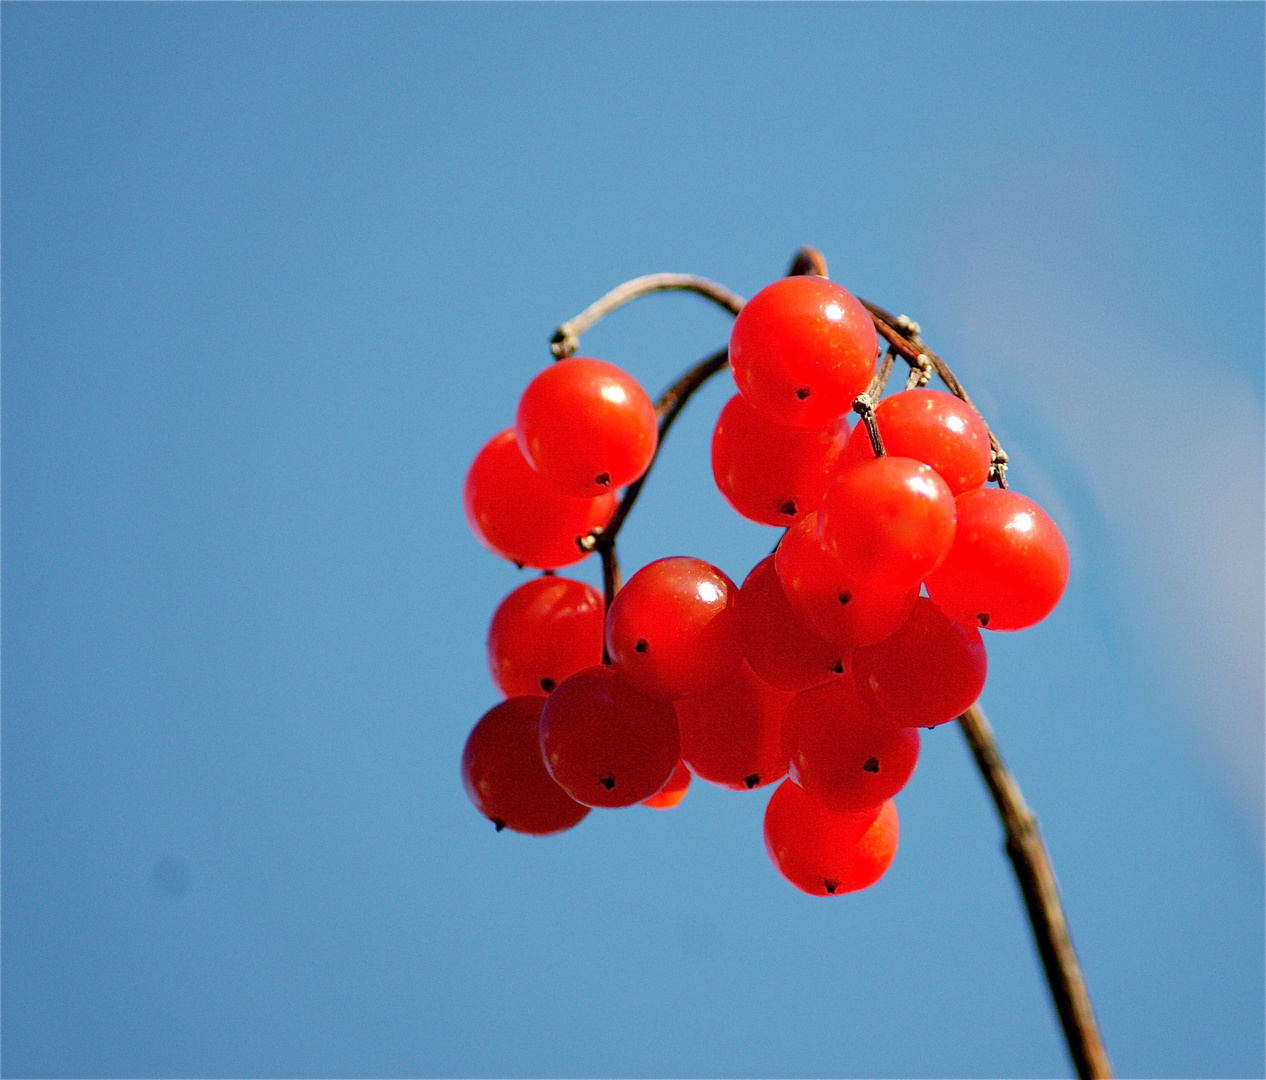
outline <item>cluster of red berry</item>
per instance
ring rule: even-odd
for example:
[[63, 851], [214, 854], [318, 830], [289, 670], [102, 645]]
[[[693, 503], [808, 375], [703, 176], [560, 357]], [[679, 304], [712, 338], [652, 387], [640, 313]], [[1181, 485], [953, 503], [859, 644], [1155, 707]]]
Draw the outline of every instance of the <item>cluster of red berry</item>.
[[[953, 394], [923, 388], [917, 369], [908, 388], [873, 404], [868, 394], [880, 352], [873, 317], [851, 293], [822, 277], [796, 275], [770, 284], [742, 308], [733, 327], [728, 358], [739, 392], [722, 410], [711, 445], [714, 476], [727, 501], [747, 519], [788, 528], [774, 552], [753, 568], [740, 588], [719, 569], [693, 557], [673, 557], [651, 562], [605, 599], [589, 586], [551, 573], [586, 556], [616, 511], [616, 491], [638, 480], [651, 464], [658, 442], [656, 407], [628, 373], [596, 359], [569, 357], [538, 374], [521, 397], [514, 428], [499, 433], [479, 452], [465, 480], [467, 522], [483, 544], [510, 561], [548, 571], [510, 593], [495, 612], [488, 635], [489, 669], [506, 699], [478, 721], [465, 746], [461, 773], [470, 799], [497, 827], [542, 835], [575, 826], [594, 807], [671, 807], [682, 799], [693, 775], [731, 789], [750, 789], [785, 779], [767, 805], [764, 840], [773, 863], [792, 884], [817, 896], [865, 888], [883, 876], [895, 853], [899, 826], [893, 800], [919, 759], [919, 729], [954, 720], [976, 700], [986, 680], [986, 653], [979, 628], [1015, 631], [1050, 613], [1067, 583], [1068, 553], [1057, 527], [1035, 502], [987, 480], [1003, 480], [987, 426], [970, 404]], [[850, 430], [849, 411], [860, 411], [864, 421]]]

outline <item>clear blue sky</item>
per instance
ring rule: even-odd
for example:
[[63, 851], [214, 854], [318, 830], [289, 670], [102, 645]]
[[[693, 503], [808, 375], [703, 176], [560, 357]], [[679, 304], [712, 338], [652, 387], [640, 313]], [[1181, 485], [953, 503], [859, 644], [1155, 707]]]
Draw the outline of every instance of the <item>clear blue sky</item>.
[[[819, 902], [792, 891], [767, 864], [759, 828], [767, 793], [696, 788], [675, 812], [595, 812], [574, 832], [544, 841], [497, 833], [465, 801], [457, 766], [466, 732], [496, 698], [482, 659], [487, 618], [519, 576], [469, 537], [459, 503], [464, 469], [545, 362], [553, 328], [622, 279], [657, 270], [696, 271], [749, 295], [781, 273], [797, 245], [820, 246], [843, 285], [922, 322], [926, 339], [958, 372], [1013, 456], [1012, 485], [1046, 504], [1071, 542], [1073, 582], [1054, 616], [1022, 635], [991, 635], [986, 708], [1046, 835], [1109, 1049], [1122, 1076], [1263, 1075], [1263, 7], [1258, 4], [1070, 5], [6, 5], [2, 6], [3, 416], [2, 1043], [5, 1076], [1053, 1076], [1070, 1072], [989, 803], [954, 727], [927, 733], [918, 772], [900, 799], [902, 845], [889, 876], [866, 894]], [[706, 443], [727, 388], [718, 381], [688, 409], [624, 537], [625, 566], [691, 553], [741, 579], [774, 534], [733, 516], [710, 483]], [[585, 350], [627, 367], [654, 393], [728, 335], [727, 319], [693, 297], [668, 296], [621, 311], [585, 338]]]

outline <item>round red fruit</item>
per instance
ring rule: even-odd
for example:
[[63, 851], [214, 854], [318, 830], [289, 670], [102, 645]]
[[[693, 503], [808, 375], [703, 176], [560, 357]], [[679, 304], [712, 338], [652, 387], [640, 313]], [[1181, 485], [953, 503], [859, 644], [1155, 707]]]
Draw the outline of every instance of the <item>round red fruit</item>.
[[1069, 553], [1063, 537], [1055, 523], [1038, 504], [1015, 491], [983, 487], [960, 496], [957, 501], [959, 523], [954, 543], [941, 566], [926, 581], [929, 596], [950, 619], [996, 630], [1019, 630], [1039, 622], [1054, 609], [1063, 594], [1069, 575]]
[[739, 391], [752, 405], [779, 423], [815, 427], [830, 424], [849, 411], [854, 398], [866, 389], [874, 373], [878, 347], [873, 321], [861, 303], [849, 291], [826, 279], [807, 275], [780, 279], [758, 292], [743, 308], [733, 326], [730, 343], [730, 362]]
[[518, 445], [528, 463], [558, 491], [577, 497], [593, 497], [617, 490], [639, 478], [647, 469], [655, 453], [658, 435], [654, 405], [639, 383], [619, 367], [594, 358], [574, 357], [556, 363], [540, 372], [525, 389], [517, 408], [515, 430]]
[[773, 687], [759, 679], [744, 662], [735, 675], [703, 694], [676, 700], [674, 704], [679, 722], [682, 757], [694, 774], [714, 784], [735, 790], [751, 789], [774, 782], [786, 774], [787, 760], [782, 750], [783, 715], [794, 694]]
[[[992, 459], [988, 428], [974, 408], [954, 395], [939, 390], [914, 389], [893, 394], [881, 401], [875, 409], [875, 416], [887, 455], [914, 459], [933, 468], [946, 483], [954, 496], [984, 485], [990, 472]], [[859, 424], [850, 441], [843, 460], [844, 467], [874, 458], [874, 451], [864, 425]]]
[[642, 802], [643, 805], [656, 810], [664, 810], [676, 807], [686, 797], [691, 781], [691, 774], [684, 762], [679, 762], [670, 779], [659, 792]]
[[589, 808], [572, 799], [551, 777], [541, 756], [538, 725], [545, 699], [538, 696], [513, 697], [491, 708], [472, 729], [464, 748], [461, 765], [464, 788], [477, 810], [494, 823], [498, 831], [506, 828], [525, 834], [544, 835], [570, 829], [588, 814]]
[[887, 456], [858, 464], [842, 473], [828, 488], [817, 516], [818, 539], [843, 570], [843, 588], [856, 593], [875, 590], [891, 592], [919, 585], [947, 554], [955, 536], [955, 501], [947, 485], [932, 468], [910, 458]]
[[660, 559], [640, 569], [617, 594], [607, 615], [606, 643], [612, 661], [634, 687], [646, 694], [666, 700], [702, 693], [733, 674], [742, 658], [741, 630], [736, 607], [738, 588], [722, 571], [700, 559], [682, 556]]
[[987, 677], [987, 655], [979, 630], [973, 625], [954, 622], [930, 600], [920, 596], [908, 620], [894, 634], [880, 643], [855, 650], [852, 674], [861, 694], [870, 697], [893, 722], [907, 727], [931, 727], [956, 719], [979, 697]]
[[545, 702], [540, 724], [540, 752], [551, 775], [573, 799], [591, 806], [620, 807], [642, 802], [663, 788], [672, 775], [681, 757], [676, 715], [670, 703], [645, 696], [629, 685], [615, 666], [599, 665], [582, 670], [562, 682]]
[[[893, 591], [858, 588], [853, 578], [818, 540], [817, 513], [812, 513], [796, 523], [783, 538], [774, 555], [776, 572], [788, 601], [796, 612], [819, 636], [846, 650], [883, 640], [898, 629], [909, 615], [919, 594], [919, 585]], [[843, 665], [847, 670], [852, 656], [844, 658]]]
[[774, 687], [789, 691], [800, 691], [839, 677], [843, 673], [847, 650], [816, 635], [798, 615], [787, 598], [775, 570], [775, 557], [770, 555], [755, 566], [739, 590], [738, 608], [743, 634], [744, 657], [757, 676]]
[[739, 395], [735, 395], [723, 408], [714, 432], [711, 449], [713, 475], [717, 486], [732, 507], [746, 518], [764, 524], [784, 527], [817, 507], [849, 438], [848, 418], [842, 417], [824, 427], [804, 427], [775, 423]]
[[894, 726], [878, 709], [863, 700], [849, 677], [797, 694], [787, 708], [783, 724], [783, 750], [789, 766], [788, 776], [827, 808], [836, 812], [854, 812], [876, 806], [901, 791], [917, 766], [920, 744], [918, 729]]
[[562, 577], [544, 576], [529, 580], [506, 596], [494, 613], [487, 636], [487, 657], [492, 680], [506, 697], [528, 694], [546, 695], [573, 672], [601, 663], [605, 616], [602, 595], [586, 583]]
[[896, 854], [899, 836], [899, 825], [895, 804], [890, 800], [877, 807], [854, 814], [832, 813], [788, 779], [775, 792], [767, 806], [764, 821], [764, 840], [771, 861], [782, 876], [800, 890], [815, 896], [837, 895], [870, 887], [884, 875]]
[[478, 453], [466, 476], [462, 498], [468, 524], [477, 539], [496, 554], [522, 566], [551, 569], [576, 563], [587, 555], [577, 541], [608, 522], [616, 510], [616, 495], [611, 493], [594, 498], [575, 498], [562, 494], [545, 482], [524, 459], [517, 445], [513, 429], [506, 429], [492, 438]]

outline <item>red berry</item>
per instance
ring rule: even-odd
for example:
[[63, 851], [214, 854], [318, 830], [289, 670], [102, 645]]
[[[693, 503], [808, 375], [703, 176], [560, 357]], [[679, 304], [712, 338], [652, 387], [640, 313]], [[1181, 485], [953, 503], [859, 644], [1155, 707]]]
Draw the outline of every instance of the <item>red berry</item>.
[[774, 556], [770, 555], [758, 563], [745, 580], [738, 593], [738, 610], [743, 633], [744, 657], [757, 676], [769, 684], [783, 690], [798, 691], [838, 678], [843, 672], [848, 649], [827, 641], [812, 631], [796, 612], [787, 598], [776, 572]]
[[524, 566], [549, 569], [570, 565], [587, 556], [577, 541], [608, 522], [616, 510], [616, 498], [614, 492], [594, 498], [575, 498], [561, 494], [544, 481], [527, 463], [518, 449], [513, 429], [506, 429], [492, 438], [477, 455], [466, 476], [463, 498], [467, 523], [478, 540], [496, 554]]
[[851, 678], [843, 678], [796, 695], [786, 710], [783, 726], [783, 748], [790, 778], [830, 810], [837, 812], [852, 812], [874, 807], [893, 796], [905, 786], [917, 763], [920, 743], [918, 729], [896, 726], [859, 695]]
[[671, 704], [643, 695], [629, 685], [618, 669], [608, 664], [583, 669], [562, 682], [545, 702], [540, 729], [540, 751], [553, 778], [575, 799], [590, 806], [621, 807], [644, 801], [666, 785], [681, 757], [676, 715]]
[[517, 408], [515, 430], [518, 445], [528, 463], [558, 491], [577, 497], [595, 497], [632, 483], [646, 471], [656, 451], [658, 432], [654, 405], [639, 383], [619, 367], [597, 359], [576, 357], [558, 362], [540, 372], [527, 386]]
[[957, 500], [959, 527], [952, 547], [941, 566], [926, 581], [929, 596], [951, 619], [995, 630], [1020, 630], [1041, 620], [1055, 608], [1066, 587], [1069, 571], [1069, 550], [1057, 526], [1037, 503], [1011, 490], [983, 488], [960, 495]]
[[507, 595], [493, 615], [487, 637], [487, 657], [492, 680], [506, 697], [526, 694], [547, 695], [564, 679], [580, 669], [601, 663], [605, 614], [602, 596], [588, 584], [563, 577], [543, 576], [528, 581]]
[[[838, 562], [824, 548], [818, 538], [817, 517], [815, 512], [797, 522], [784, 537], [775, 553], [775, 569], [789, 603], [817, 634], [845, 649], [881, 641], [897, 630], [907, 618], [919, 594], [918, 585], [894, 591], [858, 590]], [[844, 667], [848, 667], [852, 659], [845, 659]]]
[[775, 782], [786, 774], [787, 762], [782, 750], [782, 716], [794, 694], [776, 689], [758, 678], [746, 663], [742, 663], [735, 675], [700, 695], [678, 699], [674, 704], [679, 722], [682, 757], [694, 774], [714, 784], [736, 790], [749, 789]]
[[[939, 390], [914, 389], [894, 394], [877, 404], [875, 415], [886, 452], [890, 456], [912, 458], [934, 468], [955, 495], [984, 485], [991, 468], [991, 448], [987, 426], [974, 408], [954, 395]], [[859, 424], [850, 441], [843, 460], [844, 467], [875, 457], [865, 426]]]
[[987, 665], [986, 650], [977, 627], [952, 621], [930, 600], [920, 596], [909, 618], [894, 634], [882, 642], [854, 651], [853, 676], [860, 693], [871, 698], [891, 720], [905, 727], [931, 727], [953, 720], [978, 699], [986, 681]]
[[749, 404], [741, 395], [734, 395], [723, 408], [714, 431], [711, 449], [713, 476], [721, 492], [736, 512], [758, 523], [784, 527], [817, 507], [839, 458], [849, 440], [848, 418], [842, 417], [824, 427], [789, 426], [775, 422]]
[[658, 810], [665, 810], [675, 807], [683, 800], [687, 793], [691, 782], [691, 774], [684, 762], [679, 762], [670, 779], [660, 791], [642, 802], [643, 806]]
[[872, 319], [858, 300], [842, 287], [823, 278], [808, 276], [782, 278], [758, 292], [743, 308], [733, 326], [730, 343], [730, 362], [739, 390], [750, 403], [779, 423], [817, 427], [829, 424], [850, 410], [853, 399], [867, 388], [874, 371], [879, 347]]
[[829, 486], [817, 515], [818, 537], [843, 571], [842, 587], [849, 592], [894, 591], [916, 586], [942, 561], [954, 540], [955, 504], [948, 487], [935, 471], [914, 459], [888, 456], [861, 463], [843, 473]]
[[721, 570], [699, 559], [683, 556], [660, 559], [638, 570], [616, 596], [607, 616], [606, 641], [610, 657], [632, 685], [646, 694], [667, 700], [705, 692], [732, 674], [742, 659], [741, 632], [736, 607], [737, 587]]
[[764, 836], [767, 853], [777, 870], [793, 885], [812, 896], [836, 895], [867, 888], [881, 878], [892, 862], [898, 846], [899, 826], [895, 804], [890, 800], [880, 806], [854, 814], [839, 814], [829, 811], [788, 779], [777, 789], [767, 805], [764, 821]]
[[573, 800], [551, 777], [541, 756], [538, 728], [544, 697], [512, 697], [491, 708], [472, 729], [464, 748], [461, 765], [462, 779], [469, 798], [479, 812], [494, 822], [498, 831], [504, 828], [527, 834], [544, 835], [572, 828], [589, 813], [589, 808]]

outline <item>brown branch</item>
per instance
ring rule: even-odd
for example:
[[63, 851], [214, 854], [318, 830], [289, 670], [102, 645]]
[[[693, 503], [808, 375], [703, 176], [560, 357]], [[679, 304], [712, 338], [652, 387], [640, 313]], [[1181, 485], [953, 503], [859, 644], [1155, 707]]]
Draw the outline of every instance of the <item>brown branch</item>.
[[560, 325], [551, 340], [551, 351], [557, 360], [573, 355], [578, 347], [580, 336], [607, 315], [624, 305], [643, 296], [662, 291], [689, 291], [703, 296], [736, 316], [744, 303], [744, 299], [723, 286], [704, 278], [693, 275], [674, 273], [661, 273], [642, 276], [619, 285], [575, 317]]
[[[925, 369], [930, 366], [953, 394], [975, 409], [974, 403], [948, 366], [921, 341], [918, 325], [903, 317], [895, 317], [882, 308], [859, 297], [860, 301], [870, 313], [877, 331], [889, 344], [890, 348], [902, 356], [914, 367]], [[1007, 488], [1006, 471], [1008, 458], [986, 420], [993, 461], [990, 478], [994, 480], [1003, 488]]]
[[1050, 989], [1078, 1075], [1084, 1080], [1113, 1077], [1112, 1067], [1100, 1035], [1088, 993], [1065, 920], [1056, 878], [1035, 817], [1025, 802], [1019, 788], [1003, 762], [991, 727], [979, 705], [972, 705], [958, 720], [1006, 831], [1006, 849], [1021, 889]]

